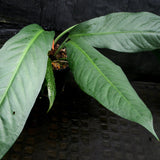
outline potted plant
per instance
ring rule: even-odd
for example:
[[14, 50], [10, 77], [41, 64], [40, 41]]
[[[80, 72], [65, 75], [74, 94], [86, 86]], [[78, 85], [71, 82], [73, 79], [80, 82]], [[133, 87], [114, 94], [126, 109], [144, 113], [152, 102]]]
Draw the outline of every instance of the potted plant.
[[[72, 73], [76, 82], [83, 91], [94, 98], [107, 109], [120, 116], [131, 121], [138, 123], [144, 127], [154, 135], [158, 140], [158, 137], [153, 128], [153, 123], [152, 114], [133, 89], [126, 77], [121, 68], [104, 56], [94, 48], [108, 48], [117, 51], [131, 53], [156, 50], [160, 48], [160, 36], [159, 32], [160, 24], [160, 17], [154, 14], [145, 12], [135, 13], [129, 13], [119, 12], [100, 17], [78, 24], [67, 29], [54, 39], [54, 31], [44, 31], [38, 24], [33, 24], [25, 27], [16, 35], [5, 43], [0, 52], [0, 136], [0, 157], [1, 159], [16, 140], [23, 128], [40, 90], [45, 79], [46, 84], [48, 91], [48, 97], [50, 102], [48, 111], [52, 108], [56, 93], [56, 85], [53, 71], [53, 67], [60, 68], [64, 61], [64, 69], [68, 63]], [[55, 47], [60, 38], [64, 36], [66, 37], [59, 47]], [[60, 55], [63, 48], [64, 54]], [[67, 56], [64, 49], [64, 48], [67, 50]]]

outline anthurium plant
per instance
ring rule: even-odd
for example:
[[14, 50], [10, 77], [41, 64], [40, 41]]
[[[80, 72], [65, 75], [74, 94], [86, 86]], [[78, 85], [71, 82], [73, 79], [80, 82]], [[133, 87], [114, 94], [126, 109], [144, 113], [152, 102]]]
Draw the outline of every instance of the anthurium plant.
[[[160, 48], [160, 17], [154, 14], [146, 12], [134, 13], [127, 13], [122, 12], [118, 13], [114, 13], [89, 20], [71, 27], [66, 30], [54, 39], [55, 31], [46, 31], [36, 24], [32, 24], [23, 28], [20, 32], [6, 42], [0, 51], [0, 160], [16, 140], [23, 128], [30, 112], [41, 89], [44, 79], [48, 90], [48, 96], [50, 103], [48, 111], [50, 110], [55, 99], [56, 91], [56, 87], [53, 70], [53, 59], [57, 61], [62, 59], [67, 62], [76, 82], [83, 91], [94, 98], [107, 109], [124, 118], [137, 123], [143, 126], [149, 131], [158, 139], [153, 127], [153, 120], [151, 112], [142, 101], [130, 84], [121, 68], [99, 52], [96, 48], [107, 48], [117, 51], [131, 53], [155, 50]], [[57, 56], [61, 49], [66, 49], [68, 56], [62, 57]], [[54, 48], [57, 43], [63, 36], [67, 37], [56, 50]]]

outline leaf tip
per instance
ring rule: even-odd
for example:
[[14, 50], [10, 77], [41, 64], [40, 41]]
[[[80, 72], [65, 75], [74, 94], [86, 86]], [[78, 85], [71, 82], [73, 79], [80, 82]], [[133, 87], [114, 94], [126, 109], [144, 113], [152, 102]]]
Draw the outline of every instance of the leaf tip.
[[155, 131], [153, 126], [153, 122], [152, 120], [149, 124], [148, 122], [148, 126], [144, 126], [151, 134], [152, 132], [153, 137], [154, 136], [159, 142], [160, 140]]
[[160, 143], [160, 140], [156, 133], [154, 134], [156, 135], [154, 135], [158, 142], [159, 141]]
[[52, 105], [49, 105], [49, 107], [46, 113], [49, 113], [50, 109], [51, 111]]

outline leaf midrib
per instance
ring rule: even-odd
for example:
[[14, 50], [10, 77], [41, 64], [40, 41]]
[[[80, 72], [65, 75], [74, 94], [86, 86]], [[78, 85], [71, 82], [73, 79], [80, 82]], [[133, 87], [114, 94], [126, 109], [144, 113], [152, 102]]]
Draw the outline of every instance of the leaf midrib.
[[6, 90], [3, 95], [0, 101], [0, 106], [2, 104], [11, 86], [17, 74], [18, 70], [19, 70], [22, 63], [24, 59], [24, 58], [28, 51], [31, 47], [34, 42], [38, 37], [44, 30], [42, 29], [38, 31], [35, 35], [30, 41], [28, 45], [23, 52], [21, 59], [20, 58], [19, 63], [16, 68], [14, 73], [13, 74], [12, 78], [11, 79], [7, 88], [6, 89]]
[[104, 80], [105, 78], [107, 82], [117, 91], [126, 102], [130, 105], [132, 105], [123, 94], [124, 93], [120, 93], [122, 92], [109, 80], [107, 76], [104, 75], [104, 74], [99, 68], [93, 61], [87, 53], [74, 42], [72, 41], [69, 42], [73, 44], [71, 45], [73, 45], [79, 49], [88, 59], [91, 63], [97, 70], [104, 78]]
[[155, 35], [160, 34], [160, 32], [146, 31], [117, 31], [115, 32], [105, 32], [91, 33], [83, 33], [75, 34], [73, 33], [69, 36], [72, 37], [76, 37], [85, 36], [89, 36], [104, 35], [111, 35], [114, 34], [112, 35], [117, 34], [123, 34], [127, 33], [128, 34], [138, 33], [145, 34], [157, 34]]

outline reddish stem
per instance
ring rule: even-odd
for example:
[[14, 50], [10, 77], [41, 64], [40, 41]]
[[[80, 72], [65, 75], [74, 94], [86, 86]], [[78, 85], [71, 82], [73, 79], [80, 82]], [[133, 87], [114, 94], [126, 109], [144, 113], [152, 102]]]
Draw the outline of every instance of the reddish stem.
[[54, 39], [52, 45], [52, 50], [54, 50]]

